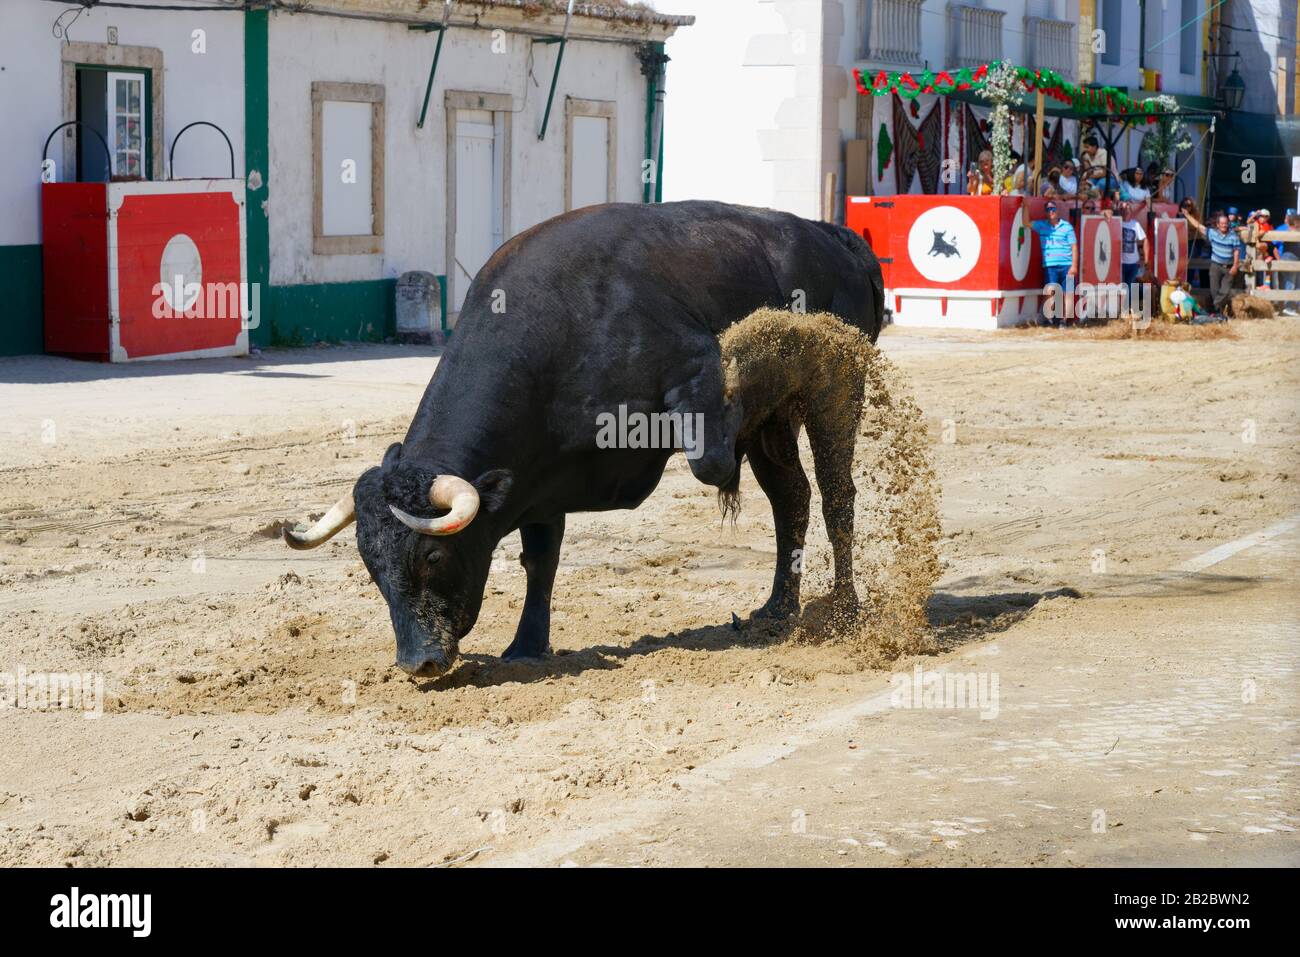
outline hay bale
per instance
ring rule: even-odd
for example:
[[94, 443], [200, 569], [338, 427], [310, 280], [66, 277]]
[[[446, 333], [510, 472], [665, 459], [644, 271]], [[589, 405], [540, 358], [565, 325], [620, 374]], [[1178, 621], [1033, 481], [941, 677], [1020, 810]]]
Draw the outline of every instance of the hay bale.
[[1275, 311], [1270, 301], [1248, 294], [1239, 294], [1232, 297], [1225, 311], [1228, 317], [1234, 319], [1272, 319], [1276, 317]]

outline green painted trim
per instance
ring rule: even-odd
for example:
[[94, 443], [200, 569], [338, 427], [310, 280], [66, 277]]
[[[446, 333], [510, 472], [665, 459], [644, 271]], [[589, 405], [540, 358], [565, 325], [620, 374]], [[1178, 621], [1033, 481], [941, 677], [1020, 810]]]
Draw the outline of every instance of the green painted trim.
[[246, 255], [249, 283], [258, 283], [265, 295], [261, 296], [262, 316], [257, 317], [258, 325], [250, 333], [250, 345], [270, 345], [275, 316], [274, 305], [278, 300], [270, 284], [270, 257], [269, 220], [264, 206], [269, 188], [269, 15], [268, 10], [244, 10], [245, 152], [245, 176], [257, 171], [262, 179], [256, 191], [249, 186], [246, 193]]
[[[656, 76], [653, 72], [646, 76], [646, 103], [644, 145], [644, 158], [647, 163], [652, 162], [654, 158], [652, 154], [653, 146], [653, 121], [654, 103], [656, 91]], [[652, 183], [644, 178], [645, 170], [643, 165], [642, 175], [643, 181], [643, 203], [650, 203], [652, 194]]]
[[269, 287], [270, 294], [263, 296], [263, 312], [275, 317], [258, 330], [264, 337], [263, 344], [275, 346], [296, 346], [318, 341], [379, 341], [396, 336], [395, 296], [396, 278], [366, 281], [276, 286]]
[[42, 247], [38, 245], [0, 245], [0, 296], [5, 304], [0, 313], [0, 356], [40, 354], [44, 353], [43, 326], [43, 308]]
[[451, 331], [447, 324], [447, 275], [436, 275], [439, 286], [440, 318], [441, 330], [444, 340], [450, 337]]
[[666, 128], [666, 97], [663, 110], [660, 112], [659, 145], [655, 181], [655, 203], [663, 203], [664, 152], [664, 143]]

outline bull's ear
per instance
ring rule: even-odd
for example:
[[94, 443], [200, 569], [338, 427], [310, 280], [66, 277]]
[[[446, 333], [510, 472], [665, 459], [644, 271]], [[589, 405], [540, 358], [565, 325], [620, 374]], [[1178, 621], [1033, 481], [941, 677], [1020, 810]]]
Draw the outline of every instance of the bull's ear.
[[479, 476], [473, 483], [479, 494], [481, 507], [489, 511], [495, 511], [502, 507], [506, 500], [513, 482], [513, 474], [507, 469], [494, 469], [486, 472]]
[[402, 443], [398, 442], [390, 445], [386, 451], [382, 461], [381, 468], [382, 472], [387, 473], [391, 471], [397, 464], [400, 459], [402, 448]]

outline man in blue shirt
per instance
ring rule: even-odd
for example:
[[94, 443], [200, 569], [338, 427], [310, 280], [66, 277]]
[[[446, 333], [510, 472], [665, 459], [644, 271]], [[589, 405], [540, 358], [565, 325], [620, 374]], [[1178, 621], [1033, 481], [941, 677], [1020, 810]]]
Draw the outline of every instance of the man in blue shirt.
[[[1057, 203], [1049, 201], [1045, 207], [1048, 217], [1047, 221], [1039, 220], [1032, 223], [1033, 230], [1041, 237], [1046, 285], [1056, 285], [1063, 289], [1073, 286], [1073, 279], [1077, 273], [1077, 241], [1073, 227], [1069, 222], [1060, 218]], [[1045, 322], [1059, 324], [1063, 311], [1059, 302], [1054, 302], [1057, 318], [1055, 322], [1046, 316], [1047, 298], [1044, 296]]]
[[[1273, 227], [1273, 232], [1278, 232], [1289, 231], [1291, 219], [1297, 214], [1295, 208], [1287, 208], [1282, 222]], [[1274, 256], [1279, 259], [1283, 258], [1294, 259], [1296, 258], [1294, 254], [1288, 255], [1287, 244], [1279, 241], [1273, 243]]]
[[1210, 287], [1213, 309], [1216, 316], [1221, 317], [1231, 297], [1233, 282], [1240, 268], [1243, 245], [1236, 229], [1231, 227], [1229, 215], [1222, 213], [1217, 214], [1214, 228], [1208, 228], [1184, 209], [1184, 216], [1193, 228], [1205, 236], [1209, 243], [1211, 252]]

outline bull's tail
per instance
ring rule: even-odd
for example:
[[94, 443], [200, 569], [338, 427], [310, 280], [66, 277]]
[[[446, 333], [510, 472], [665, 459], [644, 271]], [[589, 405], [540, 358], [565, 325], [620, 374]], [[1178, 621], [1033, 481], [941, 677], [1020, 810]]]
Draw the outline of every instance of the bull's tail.
[[878, 259], [868, 243], [855, 232], [845, 227], [819, 221], [818, 225], [825, 229], [842, 245], [865, 263], [871, 302], [866, 303], [869, 326], [865, 331], [873, 343], [877, 340], [881, 328], [892, 321], [892, 313], [886, 306], [883, 282], [883, 273]]

